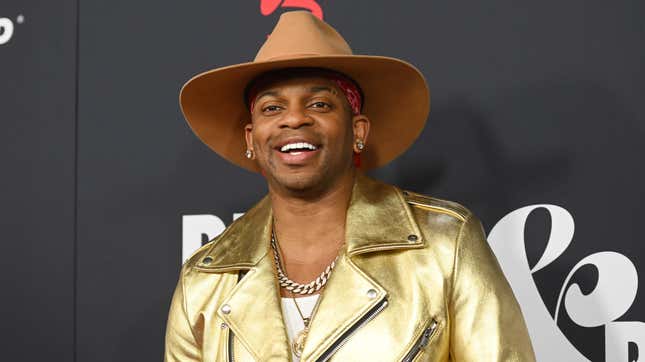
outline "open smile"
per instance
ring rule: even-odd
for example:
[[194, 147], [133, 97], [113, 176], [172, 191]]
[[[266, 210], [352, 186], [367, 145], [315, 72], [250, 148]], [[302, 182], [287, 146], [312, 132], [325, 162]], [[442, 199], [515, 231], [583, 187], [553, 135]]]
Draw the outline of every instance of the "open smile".
[[288, 143], [280, 147], [280, 152], [287, 153], [296, 153], [310, 151], [314, 151], [318, 149], [318, 147], [310, 143], [306, 142], [296, 142], [292, 143]]
[[308, 141], [300, 140], [291, 140], [283, 143], [275, 148], [280, 159], [285, 163], [291, 165], [301, 165], [305, 163], [317, 154], [320, 148], [320, 146]]

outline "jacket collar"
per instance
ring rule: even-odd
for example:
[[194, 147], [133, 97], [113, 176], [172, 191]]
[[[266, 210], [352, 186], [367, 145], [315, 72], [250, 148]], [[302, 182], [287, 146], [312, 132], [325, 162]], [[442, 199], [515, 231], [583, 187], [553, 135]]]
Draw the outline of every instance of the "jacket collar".
[[[424, 239], [408, 205], [400, 190], [393, 186], [376, 181], [358, 172], [354, 183], [346, 220], [346, 233], [347, 253], [349, 257], [370, 252], [406, 248], [423, 247]], [[257, 264], [268, 252], [272, 221], [271, 203], [269, 197], [265, 197], [223, 232], [214, 242], [203, 259], [197, 262], [196, 267], [202, 271], [221, 272], [243, 269], [249, 269]], [[205, 258], [209, 263], [204, 263]]]

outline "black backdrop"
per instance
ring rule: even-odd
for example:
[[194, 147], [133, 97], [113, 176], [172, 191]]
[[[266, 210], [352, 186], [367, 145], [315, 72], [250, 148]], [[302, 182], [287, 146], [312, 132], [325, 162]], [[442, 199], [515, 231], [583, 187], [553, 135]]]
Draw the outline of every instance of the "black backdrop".
[[[226, 163], [195, 138], [181, 117], [177, 102], [179, 87], [192, 75], [205, 69], [251, 60], [285, 6], [308, 8], [314, 1], [274, 1], [280, 7], [263, 15], [260, 1], [196, 1], [190, 2], [65, 0], [56, 2], [2, 0], [0, 7], [0, 138], [2, 146], [0, 275], [2, 279], [2, 359], [17, 361], [160, 361], [167, 310], [182, 259], [182, 247], [190, 249], [220, 230], [216, 217], [227, 224], [267, 192], [261, 178]], [[420, 67], [432, 90], [432, 108], [427, 127], [411, 150], [372, 175], [407, 189], [460, 202], [481, 217], [487, 230], [501, 230], [491, 242], [507, 275], [524, 274], [535, 294], [527, 293], [510, 279], [526, 315], [540, 361], [626, 360], [645, 360], [645, 302], [637, 274], [645, 263], [641, 219], [645, 215], [644, 180], [645, 90], [644, 3], [636, 1], [593, 2], [576, 0], [526, 3], [498, 0], [486, 2], [318, 1], [323, 17], [347, 37], [355, 52], [401, 57]], [[509, 220], [529, 205], [541, 205], [529, 213], [519, 235], [506, 232], [502, 220]], [[568, 223], [576, 228], [569, 246], [552, 251], [569, 240], [555, 239], [556, 223]], [[195, 215], [212, 215], [210, 227], [193, 222]], [[590, 321], [580, 306], [592, 315], [608, 315], [605, 321]], [[554, 213], [549, 204], [567, 210], [572, 219]], [[521, 245], [522, 252], [506, 256], [512, 245]], [[580, 286], [582, 297], [571, 291]], [[547, 264], [538, 261], [551, 254]]]

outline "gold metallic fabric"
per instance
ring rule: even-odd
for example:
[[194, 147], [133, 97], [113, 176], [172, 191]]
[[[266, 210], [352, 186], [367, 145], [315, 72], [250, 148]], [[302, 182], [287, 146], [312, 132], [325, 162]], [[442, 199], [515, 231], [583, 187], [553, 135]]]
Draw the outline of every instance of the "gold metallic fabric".
[[[356, 179], [346, 219], [346, 243], [321, 298], [319, 308], [312, 321], [301, 361], [536, 361], [521, 310], [486, 240], [479, 220], [461, 205], [404, 191], [359, 174]], [[167, 324], [165, 351], [165, 362], [216, 361], [291, 361], [291, 353], [282, 316], [279, 291], [269, 247], [272, 212], [269, 198], [265, 197], [212, 242], [199, 249], [184, 265], [172, 301]]]

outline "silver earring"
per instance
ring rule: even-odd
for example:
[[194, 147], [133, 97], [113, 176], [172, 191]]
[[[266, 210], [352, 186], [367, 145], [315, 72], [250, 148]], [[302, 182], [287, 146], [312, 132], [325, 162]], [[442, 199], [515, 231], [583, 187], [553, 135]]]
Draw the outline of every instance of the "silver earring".
[[254, 153], [251, 149], [247, 149], [245, 153], [246, 158], [248, 159], [252, 159], [254, 157]]
[[363, 141], [359, 139], [356, 141], [356, 145], [359, 151], [362, 151], [365, 147], [365, 145]]

